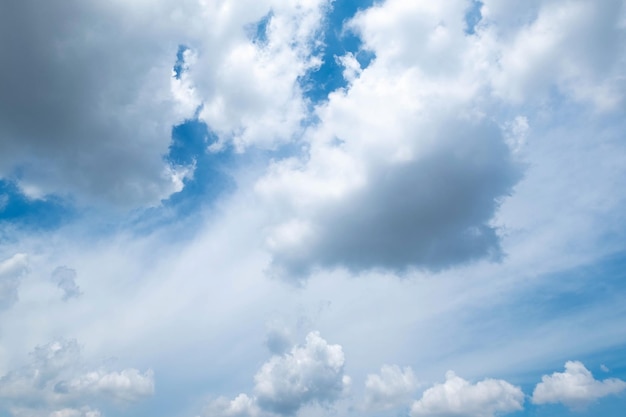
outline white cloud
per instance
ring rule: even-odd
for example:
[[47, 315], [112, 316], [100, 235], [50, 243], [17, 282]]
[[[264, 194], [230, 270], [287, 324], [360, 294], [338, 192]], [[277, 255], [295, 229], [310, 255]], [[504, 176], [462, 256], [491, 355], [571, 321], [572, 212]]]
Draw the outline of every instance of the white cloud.
[[367, 376], [365, 383], [365, 406], [370, 409], [388, 409], [407, 404], [417, 387], [417, 381], [411, 368], [407, 366], [403, 369], [395, 365], [386, 365], [381, 368], [380, 374], [371, 374]]
[[[602, 110], [616, 108], [624, 99], [624, 85], [623, 74], [626, 56], [621, 46], [626, 38], [626, 29], [619, 26], [620, 12], [623, 8], [623, 2], [619, 0], [599, 2], [585, 0], [526, 2], [516, 10], [508, 6], [501, 8], [503, 2], [486, 0], [485, 5], [486, 25], [480, 35], [487, 39], [494, 36], [500, 44], [500, 53], [493, 83], [496, 93], [515, 102], [522, 102], [527, 100], [546, 99], [551, 88], [557, 88], [573, 100], [587, 102]], [[508, 40], [500, 29], [506, 30], [517, 29]]]
[[619, 393], [626, 390], [626, 382], [615, 378], [606, 379], [601, 381], [594, 378], [592, 374], [581, 362], [575, 361], [568, 361], [565, 365], [565, 372], [556, 372], [551, 375], [544, 375], [541, 382], [535, 387], [532, 398], [533, 403], [537, 404], [556, 403], [561, 403], [572, 409], [578, 409], [583, 408], [590, 403], [596, 400], [606, 396]]
[[98, 402], [109, 400], [119, 403], [129, 404], [151, 396], [154, 392], [153, 372], [149, 370], [143, 374], [135, 369], [125, 369], [120, 372], [111, 372], [103, 369], [84, 372], [85, 365], [81, 359], [81, 348], [75, 340], [59, 340], [35, 348], [31, 355], [31, 361], [27, 365], [9, 372], [0, 378], [0, 399], [13, 410], [23, 410], [19, 413], [25, 414], [48, 410], [55, 416], [71, 416], [90, 417], [99, 415], [99, 411], [93, 411], [87, 407], [79, 408], [73, 407], [93, 401]]
[[63, 408], [65, 409], [58, 410], [50, 413], [48, 417], [101, 417], [100, 411], [96, 410], [92, 410], [88, 408], [77, 409], [71, 408]]
[[217, 416], [252, 417], [269, 413], [288, 416], [293, 415], [305, 405], [330, 405], [344, 395], [350, 384], [350, 378], [344, 374], [344, 354], [340, 345], [330, 345], [316, 332], [310, 332], [306, 337], [305, 345], [295, 346], [289, 351], [281, 355], [275, 355], [261, 367], [255, 376], [254, 397], [242, 393], [232, 400], [220, 398], [212, 402], [204, 412], [207, 417]]
[[503, 380], [488, 379], [472, 384], [449, 371], [446, 375], [446, 382], [442, 384], [437, 384], [423, 392], [422, 398], [414, 403], [411, 408], [411, 417], [427, 416], [432, 417], [492, 417], [496, 415], [523, 410], [524, 395], [521, 389]]
[[312, 332], [307, 335], [305, 345], [292, 347], [291, 351], [281, 356], [274, 356], [264, 364], [255, 376], [255, 386], [254, 391], [259, 405], [264, 409], [284, 415], [289, 415], [294, 413], [305, 404], [314, 403], [324, 404], [332, 402], [340, 397], [349, 385], [349, 378], [344, 375], [344, 355], [340, 345], [330, 345], [316, 332]]
[[471, 42], [464, 32], [463, 12], [459, 2], [436, 3], [389, 1], [358, 14], [349, 26], [363, 37], [364, 47], [375, 52], [376, 59], [354, 79], [347, 90], [331, 93], [328, 102], [317, 107], [318, 124], [309, 128], [305, 136], [309, 146], [303, 158], [278, 161], [269, 167], [267, 175], [257, 183], [257, 192], [267, 203], [272, 225], [266, 243], [273, 256], [273, 272], [277, 275], [300, 278], [319, 268], [345, 267], [356, 272], [378, 268], [401, 272], [414, 267], [436, 271], [484, 257], [498, 259], [500, 255], [499, 236], [491, 221], [502, 199], [506, 197], [520, 177], [520, 168], [507, 145], [502, 131], [491, 117], [487, 117], [479, 103], [488, 100], [481, 88], [482, 81], [474, 69]]
[[26, 254], [20, 254], [16, 254], [0, 263], [0, 308], [7, 308], [16, 302], [18, 298], [18, 290], [21, 277], [28, 271], [28, 258]]

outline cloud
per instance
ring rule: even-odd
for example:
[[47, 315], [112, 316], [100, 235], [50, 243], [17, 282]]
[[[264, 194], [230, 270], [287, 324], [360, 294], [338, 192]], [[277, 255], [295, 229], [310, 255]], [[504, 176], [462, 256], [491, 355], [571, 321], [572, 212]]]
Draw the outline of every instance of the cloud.
[[395, 365], [386, 365], [381, 368], [380, 374], [371, 374], [367, 376], [365, 383], [365, 406], [369, 409], [388, 409], [407, 404], [416, 388], [417, 388], [417, 381], [411, 368], [407, 367], [403, 369]]
[[190, 6], [162, 0], [148, 8], [146, 3], [127, 5], [121, 2], [69, 0], [60, 5], [42, 4], [32, 0], [27, 0], [2, 8], [0, 46], [5, 61], [13, 63], [0, 68], [0, 89], [3, 93], [0, 102], [0, 177], [15, 178], [22, 191], [36, 199], [51, 194], [69, 195], [80, 203], [105, 203], [128, 207], [155, 204], [181, 188], [176, 167], [168, 166], [161, 157], [167, 152], [171, 127], [180, 117], [170, 90], [171, 69], [175, 59], [175, 47], [166, 47], [176, 32], [167, 16], [177, 9]]
[[544, 375], [541, 382], [536, 386], [532, 396], [532, 401], [536, 404], [561, 403], [572, 409], [579, 409], [583, 408], [592, 402], [606, 396], [619, 393], [626, 390], [626, 382], [619, 379], [611, 378], [600, 381], [595, 379], [592, 374], [581, 362], [575, 361], [568, 361], [565, 365], [565, 372], [556, 372], [551, 375]]
[[474, 39], [466, 34], [462, 2], [448, 2], [431, 5], [421, 2], [388, 1], [358, 14], [347, 26], [360, 35], [365, 49], [372, 51], [376, 57], [368, 67], [352, 74], [349, 88], [331, 93], [328, 101], [315, 109], [320, 122], [309, 128], [304, 137], [308, 146], [302, 157], [276, 161], [257, 185], [256, 190], [269, 207], [271, 226], [266, 244], [273, 257], [272, 272], [277, 275], [302, 279], [317, 269], [343, 267], [355, 272], [379, 268], [399, 273], [414, 268], [437, 271], [484, 257], [495, 261], [501, 257], [499, 234], [492, 221], [501, 202], [521, 177], [521, 166], [511, 153], [503, 131], [491, 116], [485, 115], [491, 99], [484, 91], [489, 81], [475, 68]]
[[28, 259], [27, 255], [19, 253], [14, 255], [10, 258], [0, 262], [0, 309], [8, 308], [18, 300], [18, 290], [20, 283], [20, 278], [28, 271]]
[[493, 84], [495, 93], [516, 103], [549, 99], [548, 92], [555, 88], [575, 101], [589, 103], [601, 110], [614, 109], [624, 100], [624, 52], [621, 46], [626, 38], [626, 29], [620, 21], [624, 6], [622, 0], [611, 0], [599, 3], [589, 0], [528, 2], [516, 7], [502, 7], [502, 2], [487, 0], [484, 7], [485, 24], [480, 35], [486, 40], [497, 40], [500, 55], [493, 74]]
[[496, 415], [523, 410], [524, 395], [521, 389], [503, 380], [488, 379], [472, 384], [449, 371], [446, 375], [446, 382], [442, 384], [437, 384], [423, 392], [422, 398], [414, 403], [411, 408], [411, 417], [427, 416], [432, 417], [492, 417]]
[[77, 409], [69, 408], [63, 408], [65, 409], [58, 410], [50, 413], [48, 417], [101, 417], [101, 413], [97, 410], [92, 410], [88, 408]]
[[[27, 365], [9, 372], [0, 378], [0, 397], [11, 410], [22, 410], [25, 414], [49, 410], [53, 415], [90, 417], [99, 415], [97, 411], [92, 411], [84, 403], [89, 402], [100, 402], [109, 400], [115, 403], [126, 404], [132, 403], [153, 395], [154, 391], [153, 372], [149, 370], [143, 373], [131, 368], [116, 372], [108, 371], [102, 368], [95, 371], [85, 371], [85, 365], [80, 357], [81, 349], [76, 340], [58, 340], [45, 345], [37, 346], [30, 355], [31, 361]], [[76, 404], [84, 407], [75, 408]]]
[[76, 275], [77, 275], [75, 270], [64, 266], [58, 266], [52, 273], [52, 280], [57, 283], [57, 287], [63, 291], [63, 300], [66, 301], [72, 298], [78, 298], [82, 293], [79, 287], [76, 282]]
[[293, 415], [303, 406], [312, 404], [329, 405], [343, 396], [350, 384], [350, 378], [344, 374], [344, 354], [340, 345], [330, 345], [316, 332], [311, 332], [306, 336], [305, 345], [295, 346], [289, 351], [281, 355], [275, 355], [261, 367], [255, 376], [254, 396], [250, 397], [246, 394], [241, 394], [232, 400], [220, 398], [211, 403], [205, 411], [205, 416], [223, 416], [244, 417], [270, 413], [287, 416]]
[[[193, 165], [177, 166], [166, 161], [172, 126], [196, 116], [221, 138], [217, 150], [225, 143], [234, 143], [239, 150], [251, 146], [274, 147], [276, 143], [287, 143], [299, 134], [301, 122], [309, 117], [298, 80], [321, 62], [314, 52], [321, 46], [319, 35], [328, 0], [301, 1], [285, 0], [200, 2], [165, 0], [149, 2], [68, 1], [58, 7], [27, 0], [2, 8], [0, 15], [0, 49], [5, 60], [14, 64], [0, 68], [0, 178], [14, 179], [22, 192], [35, 199], [45, 199], [54, 194], [69, 198], [79, 204], [105, 204], [128, 208], [156, 205], [184, 187], [183, 179], [192, 175]], [[268, 18], [264, 43], [256, 41], [250, 33], [264, 16]], [[179, 45], [185, 45], [185, 50], [177, 60]]]

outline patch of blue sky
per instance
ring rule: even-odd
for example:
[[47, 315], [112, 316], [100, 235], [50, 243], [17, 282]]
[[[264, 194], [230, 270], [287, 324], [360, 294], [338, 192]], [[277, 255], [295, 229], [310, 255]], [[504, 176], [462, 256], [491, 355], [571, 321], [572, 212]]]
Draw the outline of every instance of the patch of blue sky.
[[374, 4], [375, 0], [336, 0], [332, 4], [324, 25], [323, 37], [324, 45], [318, 52], [321, 56], [322, 62], [321, 66], [313, 69], [300, 79], [300, 83], [308, 99], [314, 104], [326, 100], [331, 92], [347, 86], [347, 82], [343, 76], [343, 67], [336, 58], [351, 52], [359, 62], [362, 68], [366, 68], [375, 57], [373, 53], [362, 49], [362, 41], [356, 34], [348, 30], [344, 30], [344, 24], [360, 10], [364, 10]]
[[478, 0], [472, 0], [471, 6], [467, 11], [465, 15], [465, 20], [466, 26], [465, 33], [471, 35], [475, 33], [476, 27], [481, 20], [482, 19], [481, 8], [484, 4]]
[[174, 76], [176, 79], [180, 79], [185, 67], [185, 63], [184, 56], [185, 52], [190, 48], [184, 45], [179, 45], [178, 50], [176, 56], [176, 61], [173, 67]]
[[[34, 231], [49, 230], [54, 229], [77, 217], [77, 213], [76, 209], [70, 200], [54, 195], [48, 195], [39, 199], [30, 198], [23, 193], [15, 181], [10, 179], [0, 179], [0, 227], [11, 224], [11, 227]], [[0, 238], [5, 239], [1, 234]]]
[[211, 207], [216, 200], [225, 193], [235, 189], [235, 183], [229, 172], [235, 164], [235, 153], [228, 147], [217, 152], [212, 152], [208, 148], [217, 138], [205, 123], [197, 119], [190, 119], [172, 128], [172, 140], [168, 153], [163, 159], [173, 167], [193, 167], [193, 173], [183, 180], [183, 187], [181, 191], [173, 194], [161, 202], [159, 206], [135, 212], [131, 217], [132, 228], [139, 234], [149, 233], [161, 227], [175, 222], [183, 224], [200, 210]]

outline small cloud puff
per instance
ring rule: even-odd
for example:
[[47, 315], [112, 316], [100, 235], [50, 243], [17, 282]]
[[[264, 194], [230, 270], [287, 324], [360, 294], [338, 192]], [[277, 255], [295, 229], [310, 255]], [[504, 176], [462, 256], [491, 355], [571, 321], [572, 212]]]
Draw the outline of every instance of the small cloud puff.
[[312, 332], [307, 335], [304, 345], [294, 347], [288, 352], [281, 355], [275, 355], [262, 366], [255, 376], [254, 397], [243, 393], [231, 400], [222, 397], [211, 403], [204, 412], [203, 416], [253, 417], [274, 414], [285, 416], [294, 415], [301, 407], [311, 404], [331, 404], [344, 394], [350, 383], [350, 378], [344, 374], [344, 355], [341, 345], [330, 345], [316, 332]]
[[521, 389], [503, 380], [487, 379], [473, 384], [459, 377], [454, 372], [450, 371], [446, 373], [446, 382], [442, 384], [437, 384], [425, 391], [420, 399], [413, 404], [411, 410], [411, 417], [419, 417], [423, 416], [434, 417], [492, 417], [496, 415], [523, 410], [524, 395]]
[[565, 372], [556, 372], [551, 375], [544, 375], [541, 382], [535, 387], [532, 398], [533, 403], [538, 404], [557, 403], [561, 403], [572, 409], [581, 409], [585, 407], [590, 403], [598, 399], [612, 394], [616, 394], [626, 389], [626, 382], [619, 379], [611, 378], [600, 381], [595, 379], [590, 371], [580, 361], [568, 361], [565, 365]]
[[63, 291], [63, 300], [66, 301], [72, 298], [78, 298], [82, 293], [79, 286], [77, 285], [76, 280], [77, 274], [75, 270], [64, 266], [58, 266], [52, 273], [52, 279], [57, 285], [57, 287]]

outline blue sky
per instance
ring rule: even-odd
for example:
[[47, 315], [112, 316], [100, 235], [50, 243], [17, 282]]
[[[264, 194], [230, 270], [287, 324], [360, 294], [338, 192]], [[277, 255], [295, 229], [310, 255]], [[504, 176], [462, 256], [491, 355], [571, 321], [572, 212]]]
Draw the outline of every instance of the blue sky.
[[118, 2], [105, 1], [45, 3], [28, 0], [0, 7], [0, 51], [5, 61], [19, 64], [0, 67], [0, 417], [379, 417], [622, 416], [626, 405], [626, 168], [626, 3], [622, 0], [445, 1], [257, 0]]

